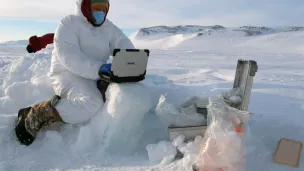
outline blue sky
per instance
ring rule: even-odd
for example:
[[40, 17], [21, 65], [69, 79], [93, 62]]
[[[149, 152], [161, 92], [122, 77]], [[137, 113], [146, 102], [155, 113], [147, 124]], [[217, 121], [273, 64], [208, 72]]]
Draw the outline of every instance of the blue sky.
[[33, 21], [29, 20], [16, 20], [4, 19], [0, 19], [0, 26], [1, 24], [0, 31], [0, 40], [11, 40], [26, 39], [31, 35], [37, 35], [44, 34], [50, 32], [54, 32], [54, 28], [56, 28], [56, 23], [50, 22]]
[[[139, 28], [160, 25], [183, 25], [187, 24], [206, 25], [213, 25], [217, 24], [225, 26], [241, 26], [245, 25], [266, 26], [304, 26], [303, 18], [304, 14], [304, 0], [191, 0], [187, 1], [183, 0], [152, 0], [148, 1], [144, 0], [111, 0], [109, 19], [125, 31], [127, 35]], [[0, 41], [27, 39], [33, 35], [40, 35], [55, 31], [56, 25], [60, 20], [67, 15], [74, 13], [74, 8], [76, 0], [32, 0], [28, 1], [20, 0], [0, 0]]]
[[[11, 40], [26, 40], [30, 37], [34, 35], [40, 36], [47, 33], [54, 33], [57, 26], [57, 23], [55, 22], [40, 21], [34, 20], [26, 20], [6, 19], [1, 19], [0, 17], [0, 26], [1, 24], [0, 31], [0, 42]], [[136, 31], [136, 29], [132, 29], [124, 28], [126, 29], [122, 29], [127, 36], [128, 34], [128, 36], [135, 31]]]

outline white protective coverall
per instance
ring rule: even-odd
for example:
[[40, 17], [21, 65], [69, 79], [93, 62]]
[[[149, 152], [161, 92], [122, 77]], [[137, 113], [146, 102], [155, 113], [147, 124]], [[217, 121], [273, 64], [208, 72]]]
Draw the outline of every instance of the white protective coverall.
[[101, 27], [94, 27], [81, 12], [81, 0], [76, 1], [76, 8], [75, 15], [70, 15], [64, 18], [59, 24], [56, 30], [54, 40], [54, 48], [52, 56], [50, 76], [55, 93], [62, 98], [57, 105], [56, 108], [64, 122], [74, 124], [85, 122], [101, 110], [104, 104], [102, 96], [97, 87], [96, 82], [99, 78], [98, 72], [101, 66], [106, 63], [115, 48], [130, 49], [134, 49], [134, 46], [128, 38], [123, 33], [120, 29], [107, 19]]

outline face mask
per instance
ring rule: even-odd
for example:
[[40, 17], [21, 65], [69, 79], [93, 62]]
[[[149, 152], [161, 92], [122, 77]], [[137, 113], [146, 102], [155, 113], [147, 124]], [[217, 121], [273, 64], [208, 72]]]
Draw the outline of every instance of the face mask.
[[93, 18], [95, 19], [95, 23], [93, 24], [99, 25], [104, 21], [105, 17], [105, 13], [102, 11], [96, 11], [92, 13]]

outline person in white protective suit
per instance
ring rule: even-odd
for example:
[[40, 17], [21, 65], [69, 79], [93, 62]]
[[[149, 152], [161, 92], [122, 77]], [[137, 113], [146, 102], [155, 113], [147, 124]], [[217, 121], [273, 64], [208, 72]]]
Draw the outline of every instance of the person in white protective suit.
[[134, 49], [134, 45], [122, 31], [110, 21], [107, 18], [110, 5], [108, 0], [78, 0], [76, 3], [76, 13], [63, 18], [56, 29], [54, 40], [54, 48], [51, 61], [50, 76], [56, 96], [49, 100], [33, 106], [19, 110], [18, 115], [19, 120], [15, 127], [15, 132], [18, 139], [22, 144], [27, 145], [32, 144], [36, 136], [43, 126], [56, 122], [60, 122], [74, 124], [86, 122], [102, 109], [105, 101], [105, 93], [107, 84], [99, 80], [101, 74], [109, 74], [112, 65], [106, 63], [115, 48], [130, 49]]

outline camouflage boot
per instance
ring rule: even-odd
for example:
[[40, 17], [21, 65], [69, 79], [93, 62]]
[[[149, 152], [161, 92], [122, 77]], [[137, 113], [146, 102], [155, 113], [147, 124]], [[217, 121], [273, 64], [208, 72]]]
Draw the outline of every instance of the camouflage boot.
[[18, 121], [15, 127], [15, 132], [18, 139], [23, 145], [28, 145], [32, 144], [41, 128], [55, 122], [63, 122], [62, 119], [59, 114], [55, 108], [55, 106], [61, 98], [58, 96], [54, 96], [51, 100], [42, 102], [42, 103], [35, 105], [34, 106], [19, 110], [18, 115]]

